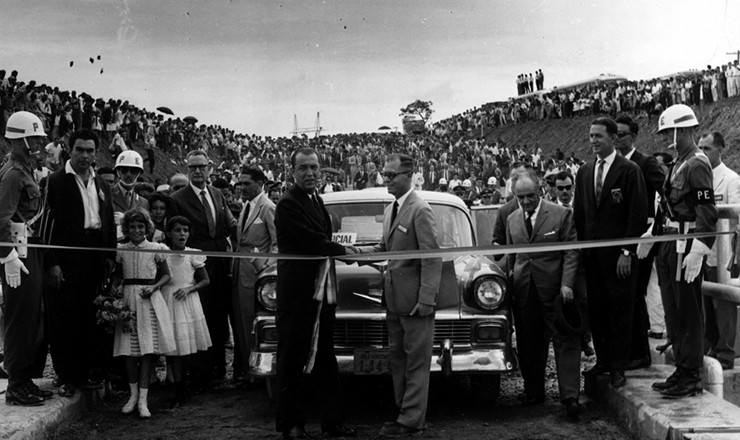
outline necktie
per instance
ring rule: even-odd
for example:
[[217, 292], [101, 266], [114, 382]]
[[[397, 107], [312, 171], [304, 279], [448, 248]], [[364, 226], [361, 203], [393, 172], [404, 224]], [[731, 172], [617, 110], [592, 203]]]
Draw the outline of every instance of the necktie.
[[533, 227], [531, 219], [531, 213], [525, 213], [525, 226], [528, 233], [528, 236], [531, 238], [533, 230]]
[[208, 224], [209, 234], [211, 237], [215, 237], [215, 220], [206, 196], [206, 190], [202, 190], [200, 196], [203, 206]]
[[132, 209], [133, 207], [133, 191], [128, 191], [126, 194], [126, 198], [128, 205], [128, 209]]
[[392, 208], [391, 217], [391, 221], [390, 223], [392, 226], [395, 221], [397, 215], [398, 207], [398, 202], [396, 201], [394, 201]]
[[244, 213], [242, 227], [242, 231], [244, 230], [247, 223], [250, 212], [250, 210], [251, 206], [249, 202], [247, 202]]
[[599, 165], [597, 173], [596, 181], [595, 196], [597, 204], [599, 202], [602, 190], [603, 182], [603, 173], [605, 161], [604, 159], [599, 160]]

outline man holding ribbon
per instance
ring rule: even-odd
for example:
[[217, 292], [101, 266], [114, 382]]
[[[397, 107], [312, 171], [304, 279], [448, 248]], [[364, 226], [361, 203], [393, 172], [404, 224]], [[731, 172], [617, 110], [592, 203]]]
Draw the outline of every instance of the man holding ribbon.
[[[424, 430], [428, 396], [430, 365], [432, 355], [436, 298], [440, 285], [443, 261], [439, 258], [408, 258], [390, 260], [385, 274], [385, 300], [387, 308], [386, 319], [389, 337], [391, 372], [393, 380], [395, 402], [399, 409], [399, 414], [395, 421], [386, 422], [379, 435], [392, 437], [417, 434]], [[382, 173], [388, 192], [395, 197], [394, 203], [386, 208], [383, 223], [383, 237], [376, 246], [357, 248], [360, 253], [438, 249], [435, 218], [431, 208], [412, 188], [413, 158], [404, 154], [394, 154], [387, 157]]]
[[[318, 259], [309, 260], [279, 259], [278, 266], [276, 323], [278, 335], [277, 360], [277, 403], [276, 428], [286, 440], [312, 438], [305, 430], [305, 414], [307, 410], [308, 380], [318, 388], [322, 414], [321, 430], [326, 437], [356, 437], [356, 431], [344, 425], [337, 362], [334, 352], [333, 330], [336, 306], [331, 289], [326, 289], [325, 276], [333, 277], [333, 271], [327, 271], [326, 265], [332, 266], [330, 261]], [[333, 242], [331, 218], [317, 193], [317, 185], [320, 180], [320, 166], [317, 153], [312, 148], [300, 148], [291, 155], [292, 173], [295, 183], [282, 197], [276, 208], [275, 219], [279, 254], [326, 256], [340, 256], [354, 253], [353, 248]], [[313, 328], [318, 318], [317, 341], [312, 348]]]

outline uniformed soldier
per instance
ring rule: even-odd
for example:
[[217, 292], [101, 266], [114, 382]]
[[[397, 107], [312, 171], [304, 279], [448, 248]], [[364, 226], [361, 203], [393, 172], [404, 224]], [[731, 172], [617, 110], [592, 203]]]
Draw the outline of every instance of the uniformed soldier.
[[[5, 353], [4, 366], [9, 378], [6, 396], [6, 404], [26, 406], [42, 405], [44, 400], [54, 395], [50, 390], [40, 390], [30, 379], [39, 375], [43, 368], [39, 368], [37, 352], [43, 338], [42, 291], [43, 270], [40, 250], [21, 246], [11, 247], [0, 247], [0, 262], [2, 266], [2, 285], [4, 296], [5, 330], [4, 349]], [[41, 243], [36, 233], [43, 204], [39, 187], [32, 176], [35, 163], [35, 156], [43, 146], [46, 135], [41, 120], [31, 112], [21, 111], [11, 115], [7, 121], [5, 137], [11, 148], [9, 160], [0, 170], [0, 243]]]
[[[656, 264], [666, 318], [667, 329], [672, 341], [677, 367], [674, 373], [664, 381], [655, 383], [651, 386], [666, 397], [677, 398], [695, 395], [702, 391], [701, 379], [703, 364], [703, 325], [701, 275], [705, 256], [709, 254], [715, 237], [690, 240], [678, 238], [674, 241], [661, 243], [656, 259]], [[668, 171], [661, 196], [661, 201], [653, 232], [660, 235], [714, 232], [717, 218], [713, 189], [713, 175], [709, 159], [699, 150], [694, 140], [694, 129], [699, 124], [694, 113], [687, 105], [677, 104], [666, 109], [660, 116], [658, 132], [673, 137], [673, 143], [668, 147], [676, 149], [678, 156], [676, 162]], [[642, 246], [638, 253], [642, 256], [647, 254], [647, 246]]]

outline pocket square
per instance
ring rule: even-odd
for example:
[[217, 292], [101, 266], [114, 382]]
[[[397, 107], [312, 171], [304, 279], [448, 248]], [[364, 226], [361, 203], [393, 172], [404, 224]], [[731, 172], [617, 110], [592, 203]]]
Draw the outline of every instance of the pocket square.
[[553, 235], [558, 231], [552, 231], [545, 233], [544, 236], [548, 236]]
[[260, 224], [264, 223], [262, 219], [258, 218], [252, 223], [256, 224]]

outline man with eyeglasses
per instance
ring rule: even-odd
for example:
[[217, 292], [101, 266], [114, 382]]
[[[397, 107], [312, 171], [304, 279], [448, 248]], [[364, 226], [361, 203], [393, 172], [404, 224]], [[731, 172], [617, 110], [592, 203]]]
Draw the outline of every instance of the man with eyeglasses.
[[[589, 132], [589, 138], [595, 158], [581, 167], [577, 175], [574, 203], [574, 217], [579, 240], [603, 240], [638, 237], [642, 235], [647, 219], [647, 198], [644, 180], [639, 167], [633, 162], [616, 153], [615, 146], [618, 128], [615, 121], [607, 117], [599, 117], [592, 122]], [[634, 297], [637, 270], [636, 245], [625, 245], [584, 249], [583, 257], [588, 295], [589, 317], [597, 358], [596, 365], [583, 373], [588, 377], [609, 373], [612, 387], [617, 388], [626, 385], [625, 371], [629, 359]]]
[[564, 207], [572, 208], [573, 198], [573, 180], [570, 174], [566, 171], [560, 171], [555, 177], [554, 185], [556, 193], [556, 198], [555, 202]]
[[[231, 249], [227, 237], [235, 235], [236, 221], [230, 210], [225, 196], [216, 188], [206, 183], [206, 179], [211, 170], [210, 161], [205, 150], [194, 150], [189, 152], [186, 159], [190, 184], [172, 194], [168, 218], [181, 215], [189, 219], [191, 223], [187, 246], [198, 250], [225, 252]], [[214, 380], [219, 381], [226, 375], [225, 343], [228, 337], [227, 326], [227, 317], [231, 312], [231, 288], [229, 277], [231, 261], [227, 258], [217, 258], [209, 257], [206, 261], [206, 270], [211, 281], [207, 291], [201, 291], [200, 299], [213, 345], [209, 348], [206, 359], [200, 358], [200, 386], [210, 386]]]
[[[430, 364], [433, 346], [435, 305], [441, 279], [442, 263], [441, 258], [421, 258], [423, 259], [390, 260], [385, 275], [385, 300], [387, 308], [386, 319], [389, 335], [391, 372], [393, 379], [395, 403], [400, 410], [396, 419], [385, 423], [380, 432], [381, 437], [397, 437], [421, 433], [426, 427], [425, 421], [429, 386]], [[412, 188], [413, 157], [403, 154], [392, 154], [387, 158], [382, 174], [388, 191], [396, 200], [385, 209], [382, 240], [376, 246], [358, 247], [359, 253], [368, 253], [418, 250], [423, 249], [438, 249], [435, 217], [429, 205]]]
[[[655, 195], [662, 187], [665, 177], [663, 170], [653, 156], [644, 154], [637, 150], [634, 145], [635, 140], [638, 134], [639, 126], [631, 117], [625, 114], [621, 114], [616, 117], [617, 129], [617, 139], [615, 147], [621, 155], [635, 163], [639, 166], [646, 186], [648, 215], [648, 220], [643, 230], [647, 229], [653, 222], [655, 211]], [[627, 369], [647, 368], [651, 365], [650, 345], [648, 339], [648, 333], [650, 329], [650, 321], [646, 301], [647, 291], [651, 273], [653, 269], [653, 260], [658, 247], [654, 246], [647, 258], [639, 259], [637, 271], [637, 287], [635, 291], [635, 297], [630, 357]]]

